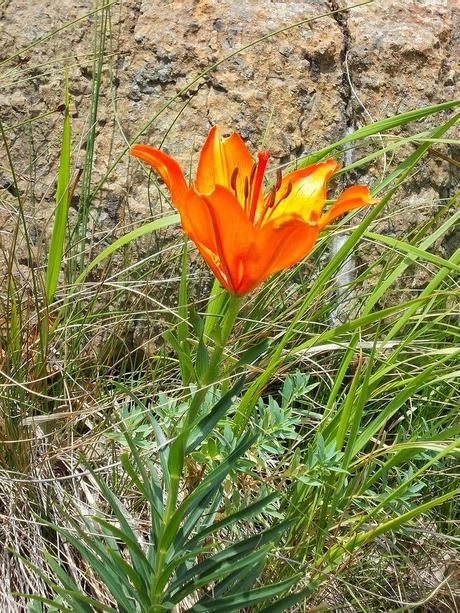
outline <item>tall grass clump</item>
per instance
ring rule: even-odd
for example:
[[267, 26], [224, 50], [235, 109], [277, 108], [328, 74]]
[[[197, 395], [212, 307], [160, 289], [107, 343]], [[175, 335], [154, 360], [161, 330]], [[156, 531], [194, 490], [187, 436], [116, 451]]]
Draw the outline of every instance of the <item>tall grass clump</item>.
[[[110, 1], [95, 9], [93, 81], [83, 166], [75, 168], [68, 77], [64, 85], [59, 157], [51, 231], [38, 258], [29, 239], [29, 192], [24, 190], [11, 153], [8, 126], [0, 127], [18, 215], [9, 245], [3, 252], [0, 304], [0, 473], [2, 534], [0, 603], [4, 610], [92, 612], [345, 610], [356, 611], [456, 610], [455, 562], [458, 552], [459, 352], [458, 308], [460, 249], [455, 246], [442, 257], [435, 247], [459, 230], [458, 193], [428, 205], [434, 213], [400, 237], [386, 235], [380, 223], [402, 213], [392, 205], [436, 144], [457, 143], [448, 132], [459, 122], [458, 99], [420, 108], [370, 124], [294, 162], [298, 171], [331, 158], [341, 161], [350, 146], [356, 155], [333, 175], [337, 179], [392, 154], [392, 164], [360, 203], [373, 205], [357, 215], [349, 205], [311, 244], [308, 259], [270, 276], [259, 271], [250, 290], [239, 292], [235, 273], [224, 256], [228, 243], [236, 253], [244, 233], [210, 214], [219, 256], [213, 260], [185, 213], [181, 180], [159, 169], [177, 211], [155, 216], [96, 247], [98, 237], [92, 234], [91, 212], [104, 196], [105, 185], [130, 148], [121, 150], [102, 177], [93, 175], [97, 117], [112, 34]], [[229, 179], [236, 198], [241, 198], [254, 225], [262, 157], [246, 189], [235, 171]], [[220, 60], [195, 77], [136, 133], [135, 142], [166, 113], [172, 113], [182, 95], [241, 49]], [[265, 189], [277, 204], [292, 194], [277, 173], [267, 174]], [[142, 262], [133, 257], [136, 242], [153, 237], [157, 247]], [[399, 136], [396, 131], [431, 116], [436, 127]], [[19, 244], [24, 244], [30, 265], [26, 282], [19, 276]], [[419, 289], [404, 290], [417, 269], [426, 271], [429, 280]], [[194, 242], [218, 276], [214, 283], [195, 255]], [[372, 263], [359, 266], [359, 253], [372, 248]], [[70, 203], [79, 194], [79, 214], [69, 218]], [[352, 277], [343, 284], [343, 262], [354, 267]], [[331, 254], [330, 242], [338, 237], [341, 246]], [[266, 264], [268, 270], [279, 254], [272, 253]], [[308, 220], [311, 227], [318, 223], [319, 213]], [[180, 220], [189, 238], [176, 230]]]

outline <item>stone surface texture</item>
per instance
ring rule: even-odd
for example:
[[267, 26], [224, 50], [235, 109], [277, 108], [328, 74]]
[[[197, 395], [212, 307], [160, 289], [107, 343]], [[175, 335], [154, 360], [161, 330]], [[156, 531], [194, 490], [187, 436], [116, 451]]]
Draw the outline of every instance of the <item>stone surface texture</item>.
[[[157, 190], [148, 189], [147, 172], [138, 162], [121, 155], [129, 142], [143, 129], [142, 141], [163, 146], [187, 167], [193, 166], [200, 146], [211, 125], [219, 123], [226, 133], [237, 129], [255, 150], [262, 145], [270, 149], [276, 163], [284, 164], [344, 136], [350, 130], [399, 112], [460, 96], [460, 0], [378, 0], [342, 13], [327, 14], [352, 4], [343, 0], [121, 0], [110, 3], [110, 19], [104, 41], [105, 55], [96, 124], [93, 187], [105, 176], [104, 187], [91, 206], [91, 230], [102, 244], [147, 219], [160, 205]], [[83, 164], [89, 127], [94, 53], [101, 40], [101, 0], [7, 0], [0, 5], [0, 113], [5, 139], [14, 165], [19, 194], [15, 188], [5, 146], [0, 147], [0, 235], [1, 257], [6, 259], [18, 218], [18, 195], [24, 208], [32, 251], [32, 262], [23, 242], [19, 241], [19, 270], [42, 263], [46, 240], [50, 235], [61, 132], [65, 66], [69, 72], [73, 131], [72, 160], [74, 175]], [[432, 215], [442, 201], [458, 190], [459, 167], [430, 153], [393, 204], [392, 212], [381, 222], [381, 230], [395, 234]], [[358, 175], [371, 183], [388, 171], [381, 159]], [[444, 155], [458, 160], [458, 147], [438, 145], [436, 149]], [[444, 256], [459, 242], [451, 236], [437, 247]], [[438, 115], [416, 126], [419, 131], [440, 122]], [[77, 186], [71, 212], [71, 223], [76, 217], [79, 203]], [[277, 29], [279, 33], [244, 49], [248, 44]], [[363, 249], [362, 258], [373, 257]], [[205, 71], [186, 91], [189, 83]]]

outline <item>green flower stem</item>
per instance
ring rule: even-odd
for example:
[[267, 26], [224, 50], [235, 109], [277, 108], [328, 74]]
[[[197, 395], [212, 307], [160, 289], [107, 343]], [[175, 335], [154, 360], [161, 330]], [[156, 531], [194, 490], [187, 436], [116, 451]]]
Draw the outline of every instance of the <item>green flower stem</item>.
[[207, 391], [208, 386], [215, 382], [218, 378], [221, 372], [222, 356], [229, 338], [234, 326], [242, 301], [241, 297], [230, 293], [228, 298], [227, 307], [222, 319], [221, 332], [220, 337], [217, 342], [211, 357], [208, 369], [204, 379], [204, 386], [196, 391], [185, 417], [182, 430], [184, 433], [194, 421], [204, 399]]
[[222, 320], [221, 335], [214, 349], [205, 378], [205, 385], [196, 391], [185, 417], [182, 431], [185, 432], [193, 423], [204, 399], [209, 385], [217, 380], [221, 370], [221, 365], [223, 353], [235, 323], [240, 307], [242, 301], [241, 297], [230, 293], [226, 310]]
[[206, 378], [206, 383], [209, 384], [214, 382], [218, 378], [223, 354], [224, 350], [229, 338], [236, 320], [241, 305], [242, 299], [241, 297], [230, 293], [226, 312], [223, 318], [221, 336], [218, 343], [217, 343], [210, 361], [208, 372]]
[[211, 357], [203, 386], [196, 391], [185, 415], [181, 430], [178, 436], [182, 436], [182, 447], [181, 460], [178, 473], [170, 481], [170, 487], [163, 517], [163, 523], [162, 534], [159, 540], [159, 547], [156, 558], [154, 576], [151, 588], [151, 597], [152, 605], [159, 605], [152, 607], [152, 613], [159, 613], [163, 610], [161, 604], [161, 587], [157, 584], [162, 573], [167, 553], [167, 549], [162, 547], [165, 533], [176, 509], [181, 478], [182, 478], [187, 442], [187, 433], [194, 422], [207, 392], [209, 385], [216, 381], [220, 373], [223, 354], [237, 317], [241, 304], [241, 297], [230, 294], [222, 321], [220, 334]]

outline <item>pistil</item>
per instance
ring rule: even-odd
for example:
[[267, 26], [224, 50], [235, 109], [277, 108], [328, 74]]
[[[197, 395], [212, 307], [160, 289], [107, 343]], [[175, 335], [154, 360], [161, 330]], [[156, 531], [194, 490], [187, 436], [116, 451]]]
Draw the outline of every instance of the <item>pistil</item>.
[[250, 201], [249, 220], [254, 221], [255, 216], [257, 208], [258, 199], [261, 192], [264, 174], [265, 172], [270, 155], [270, 153], [266, 151], [258, 153], [258, 158], [259, 160], [256, 168], [255, 175], [251, 183], [251, 196]]

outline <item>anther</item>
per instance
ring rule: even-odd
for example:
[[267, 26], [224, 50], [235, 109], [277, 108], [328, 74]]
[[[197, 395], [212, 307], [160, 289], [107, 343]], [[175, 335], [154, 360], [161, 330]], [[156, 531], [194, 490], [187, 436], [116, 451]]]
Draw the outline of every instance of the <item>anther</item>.
[[276, 185], [275, 185], [270, 192], [267, 201], [266, 209], [272, 208], [274, 206], [276, 197], [277, 190]]
[[276, 198], [276, 192], [277, 194], [276, 186], [273, 186], [265, 201], [264, 207], [258, 218], [257, 227], [259, 227], [263, 222], [267, 212], [275, 206]]
[[249, 181], [249, 185], [250, 183], [252, 185], [254, 178], [258, 165], [257, 163], [254, 163], [251, 169]]
[[280, 169], [277, 169], [276, 172], [276, 176], [275, 191], [277, 191], [280, 189], [282, 181], [282, 173]]
[[281, 198], [279, 199], [278, 203], [287, 198], [290, 194], [292, 190], [292, 183], [289, 183], [287, 188], [285, 192]]
[[245, 205], [249, 195], [249, 184], [248, 179], [249, 178], [245, 177], [244, 188], [244, 193]]
[[232, 188], [236, 195], [237, 189], [237, 177], [239, 172], [239, 168], [237, 167], [236, 166], [232, 173], [230, 183]]

